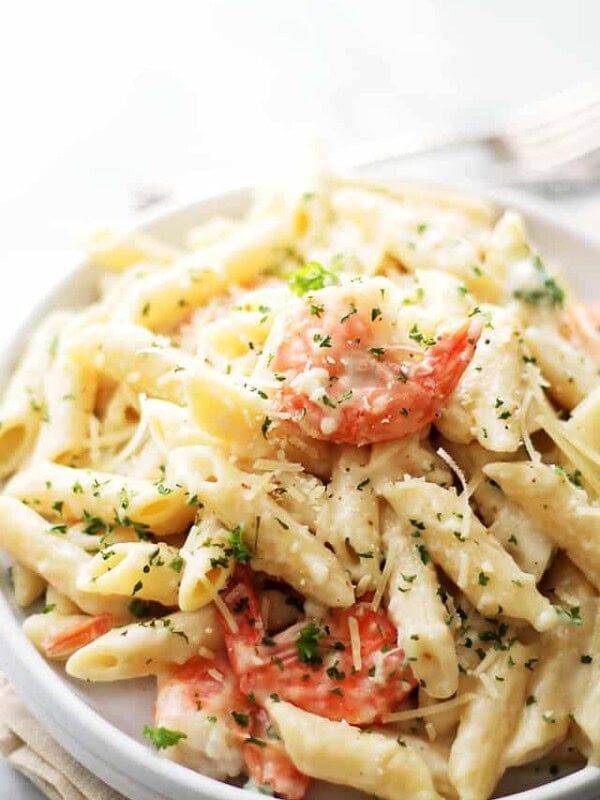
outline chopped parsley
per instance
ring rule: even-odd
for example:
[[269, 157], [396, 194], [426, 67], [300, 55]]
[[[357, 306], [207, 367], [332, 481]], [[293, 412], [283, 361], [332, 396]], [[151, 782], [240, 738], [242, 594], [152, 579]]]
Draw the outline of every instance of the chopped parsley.
[[266, 748], [267, 744], [263, 739], [252, 736], [245, 738], [244, 743], [247, 744], [253, 744], [262, 748]]
[[582, 624], [582, 620], [579, 606], [574, 606], [571, 610], [567, 610], [557, 606], [554, 606], [556, 612], [562, 621], [566, 623], [580, 625]]
[[421, 344], [427, 347], [434, 345], [436, 341], [435, 338], [425, 336], [419, 329], [416, 322], [411, 329], [409, 333], [409, 338], [416, 342], [416, 343]]
[[291, 273], [289, 277], [289, 286], [294, 293], [301, 296], [311, 291], [316, 291], [327, 286], [339, 284], [339, 280], [335, 274], [317, 262], [310, 262]]
[[416, 546], [420, 557], [423, 564], [426, 565], [430, 560], [430, 556], [429, 552], [426, 547], [422, 544], [417, 544]]
[[544, 281], [541, 287], [534, 289], [518, 289], [513, 292], [513, 297], [526, 303], [533, 305], [538, 305], [545, 304], [562, 307], [565, 295], [564, 291], [553, 277], [547, 277]]
[[262, 424], [261, 429], [262, 434], [265, 439], [267, 438], [267, 433], [270, 428], [272, 424], [272, 420], [267, 416], [264, 420]]
[[171, 730], [161, 726], [155, 728], [145, 725], [142, 733], [153, 743], [157, 750], [165, 749], [176, 745], [181, 740], [187, 738], [187, 734], [179, 731]]
[[243, 526], [238, 525], [232, 530], [226, 546], [224, 550], [225, 556], [234, 558], [236, 562], [241, 564], [248, 563], [252, 557], [252, 553], [250, 549], [243, 540]]
[[50, 527], [49, 531], [50, 533], [59, 534], [66, 534], [67, 532], [67, 528], [66, 524], [58, 524], [51, 527]]
[[176, 555], [169, 564], [170, 568], [177, 573], [180, 573], [184, 563], [184, 559], [180, 555]]
[[318, 642], [323, 636], [323, 631], [313, 622], [311, 622], [303, 628], [302, 628], [295, 642], [295, 648], [301, 662], [307, 664], [316, 665], [322, 663], [322, 658], [319, 652]]
[[343, 316], [340, 318], [340, 322], [343, 323], [348, 320], [351, 316], [357, 313], [357, 309], [354, 303], [350, 303], [349, 306], [350, 310]]

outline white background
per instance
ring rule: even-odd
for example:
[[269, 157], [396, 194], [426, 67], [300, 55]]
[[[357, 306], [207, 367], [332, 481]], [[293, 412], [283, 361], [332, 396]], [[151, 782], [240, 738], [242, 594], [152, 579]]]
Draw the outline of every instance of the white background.
[[[170, 188], [201, 191], [232, 175], [258, 175], [270, 165], [293, 160], [304, 143], [317, 139], [335, 148], [423, 128], [493, 126], [507, 111], [584, 80], [597, 80], [600, 74], [600, 4], [594, 0], [333, 0], [162, 0], [44, 1], [17, 0], [0, 10], [0, 265], [4, 281], [0, 302], [0, 333], [14, 326], [31, 300], [55, 274], [68, 268], [79, 232], [95, 223], [121, 219], [130, 211], [135, 193]], [[0, 800], [24, 800], [38, 796], [13, 780], [0, 763]]]

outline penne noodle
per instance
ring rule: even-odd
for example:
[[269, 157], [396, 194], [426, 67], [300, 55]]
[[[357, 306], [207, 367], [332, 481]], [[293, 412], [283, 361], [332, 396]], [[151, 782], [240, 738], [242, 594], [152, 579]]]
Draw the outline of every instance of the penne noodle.
[[112, 630], [80, 649], [69, 657], [66, 668], [68, 674], [79, 679], [104, 682], [136, 678], [159, 673], [169, 663], [182, 664], [200, 652], [209, 655], [222, 647], [221, 632], [212, 606], [207, 606], [194, 613], [176, 612], [166, 617], [149, 619], [132, 623]]
[[97, 532], [106, 533], [111, 525], [122, 527], [134, 526], [143, 534], [150, 532], [163, 535], [170, 535], [184, 530], [194, 518], [194, 509], [187, 504], [185, 492], [180, 487], [171, 487], [160, 481], [154, 484], [149, 481], [90, 470], [67, 467], [46, 462], [39, 462], [27, 470], [16, 475], [5, 488], [6, 493], [17, 498], [46, 516], [56, 515], [56, 503], [60, 504], [60, 520], [83, 520], [87, 526], [87, 532]]
[[415, 540], [414, 547], [423, 562], [428, 563], [430, 559], [439, 564], [484, 616], [494, 616], [501, 614], [527, 621], [538, 630], [545, 630], [557, 624], [559, 618], [548, 601], [537, 591], [533, 576], [520, 570], [512, 559], [474, 516], [469, 521], [470, 534], [466, 535], [460, 525], [464, 516], [464, 506], [455, 493], [417, 479], [409, 479], [387, 487], [383, 493]]

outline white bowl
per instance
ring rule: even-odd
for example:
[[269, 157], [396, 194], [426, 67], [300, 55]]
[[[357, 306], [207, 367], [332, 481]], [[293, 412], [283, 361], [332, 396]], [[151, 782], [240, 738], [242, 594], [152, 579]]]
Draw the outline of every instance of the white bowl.
[[[25, 615], [14, 604], [8, 581], [3, 579], [0, 585], [0, 665], [18, 689], [27, 707], [72, 756], [121, 793], [135, 800], [189, 800], [247, 800], [251, 795], [242, 790], [211, 779], [159, 757], [141, 739], [142, 726], [151, 720], [155, 685], [150, 679], [108, 684], [85, 684], [69, 679], [62, 670], [47, 663], [36, 651], [21, 631], [20, 624]], [[523, 213], [533, 238], [549, 260], [562, 266], [577, 290], [587, 298], [600, 299], [600, 241], [594, 241], [550, 209], [516, 194], [498, 193], [487, 197], [501, 207], [512, 207]], [[528, 770], [513, 771], [502, 782], [499, 795], [517, 800], [596, 800], [600, 797], [600, 768], [586, 768], [533, 789], [525, 788], [539, 783], [541, 775]], [[237, 189], [162, 212], [145, 220], [139, 227], [173, 243], [181, 242], [184, 234], [193, 224], [215, 214], [240, 215], [249, 206], [250, 192], [246, 189]], [[48, 311], [55, 308], [81, 306], [93, 299], [93, 276], [89, 267], [81, 264], [45, 298], [38, 304], [0, 356], [0, 376], [5, 379], [32, 327]], [[350, 799], [362, 796], [347, 789], [317, 786], [309, 796]]]

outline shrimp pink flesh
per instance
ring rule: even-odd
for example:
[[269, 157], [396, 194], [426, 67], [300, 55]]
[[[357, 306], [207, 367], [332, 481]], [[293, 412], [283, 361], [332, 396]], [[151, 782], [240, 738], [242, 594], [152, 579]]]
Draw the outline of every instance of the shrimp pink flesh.
[[[275, 398], [281, 417], [290, 419], [307, 435], [321, 440], [358, 445], [400, 439], [420, 430], [438, 416], [471, 360], [481, 328], [480, 322], [465, 323], [459, 330], [441, 338], [426, 350], [419, 347], [386, 346], [378, 340], [377, 318], [366, 321], [353, 304], [330, 299], [319, 307], [314, 300], [311, 306], [300, 309], [290, 320], [283, 341], [275, 353], [270, 365], [282, 385]], [[320, 397], [299, 388], [303, 374], [316, 369], [326, 373], [326, 386]]]
[[113, 626], [113, 617], [109, 614], [102, 614], [90, 618], [82, 622], [77, 622], [73, 626], [54, 635], [48, 636], [43, 643], [44, 651], [49, 658], [58, 659], [66, 658], [77, 650], [93, 641], [109, 631]]
[[258, 785], [270, 787], [275, 793], [289, 800], [302, 800], [308, 788], [311, 778], [297, 770], [288, 755], [280, 738], [271, 724], [267, 713], [259, 707], [252, 715], [252, 740], [245, 739], [243, 755], [246, 766], [249, 775]]
[[[221, 618], [229, 659], [243, 692], [252, 694], [261, 705], [270, 697], [284, 699], [305, 710], [333, 720], [344, 720], [355, 725], [369, 725], [396, 708], [414, 688], [416, 683], [397, 644], [397, 633], [385, 610], [373, 611], [369, 602], [359, 602], [347, 609], [334, 609], [324, 622], [299, 624], [272, 637], [266, 636], [256, 596], [248, 573], [239, 568], [222, 596], [236, 622], [238, 630], [232, 631], [225, 618]], [[356, 663], [359, 654], [352, 651], [351, 618], [355, 618], [359, 636], [360, 664]], [[298, 643], [309, 635], [309, 649], [301, 659]]]
[[580, 303], [569, 308], [566, 314], [566, 329], [567, 337], [575, 344], [580, 346], [600, 363], [600, 303]]
[[268, 786], [277, 794], [291, 800], [302, 800], [311, 779], [297, 770], [284, 749], [281, 741], [263, 709], [241, 691], [238, 681], [225, 655], [218, 655], [211, 659], [196, 656], [179, 666], [174, 665], [159, 677], [159, 688], [155, 713], [157, 724], [168, 717], [174, 707], [181, 709], [181, 713], [186, 716], [201, 713], [215, 716], [225, 721], [242, 750], [242, 756], [249, 774], [259, 785]]

